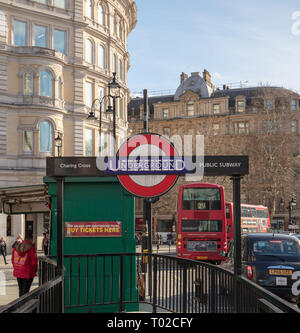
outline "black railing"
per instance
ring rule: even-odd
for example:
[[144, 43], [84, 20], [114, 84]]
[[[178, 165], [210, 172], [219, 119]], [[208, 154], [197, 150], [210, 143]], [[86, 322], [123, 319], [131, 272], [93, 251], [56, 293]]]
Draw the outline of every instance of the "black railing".
[[56, 262], [42, 256], [39, 260], [39, 287], [26, 294], [12, 302], [0, 308], [0, 313], [59, 313], [63, 312], [63, 301], [62, 297], [63, 293], [63, 276], [58, 275], [56, 268]]
[[65, 255], [65, 305], [66, 311], [87, 311], [92, 312], [100, 311], [111, 312], [138, 311], [141, 303], [150, 304], [154, 313], [159, 309], [177, 313], [249, 313], [272, 312], [289, 312], [300, 313], [298, 308], [242, 277], [235, 277], [232, 272], [210, 264], [182, 259], [176, 257], [153, 254], [131, 254], [69, 255]]

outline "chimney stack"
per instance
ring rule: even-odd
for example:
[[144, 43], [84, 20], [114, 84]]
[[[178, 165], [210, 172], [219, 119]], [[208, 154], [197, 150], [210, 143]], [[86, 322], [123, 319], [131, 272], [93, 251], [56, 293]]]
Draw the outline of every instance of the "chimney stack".
[[180, 83], [183, 83], [188, 77], [188, 75], [186, 73], [182, 72], [182, 74], [180, 76]]
[[203, 78], [207, 83], [211, 83], [211, 76], [209, 72], [205, 69], [204, 70], [203, 74]]

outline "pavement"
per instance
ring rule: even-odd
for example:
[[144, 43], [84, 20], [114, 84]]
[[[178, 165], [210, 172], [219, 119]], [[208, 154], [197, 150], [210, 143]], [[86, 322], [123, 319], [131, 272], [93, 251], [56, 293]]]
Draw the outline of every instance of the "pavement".
[[[17, 280], [13, 275], [13, 267], [11, 261], [11, 254], [10, 254], [6, 256], [7, 265], [5, 265], [4, 260], [2, 254], [0, 257], [0, 307], [9, 303], [13, 301], [18, 298], [19, 298], [19, 293]], [[30, 291], [31, 291], [38, 287], [38, 277], [35, 277], [32, 284]], [[37, 255], [43, 255], [41, 254], [43, 253], [39, 254]]]

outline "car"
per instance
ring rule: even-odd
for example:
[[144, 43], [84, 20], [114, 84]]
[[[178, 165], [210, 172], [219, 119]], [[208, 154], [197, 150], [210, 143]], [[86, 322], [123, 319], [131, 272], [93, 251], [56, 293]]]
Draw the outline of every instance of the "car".
[[[294, 272], [300, 271], [300, 240], [292, 235], [273, 233], [255, 233], [242, 235], [241, 243], [242, 273], [246, 277], [271, 292], [286, 300], [296, 302], [299, 308], [300, 298], [291, 286], [297, 281], [293, 279], [296, 275]], [[234, 243], [228, 252], [227, 259], [222, 265], [225, 268], [233, 270], [234, 258]]]

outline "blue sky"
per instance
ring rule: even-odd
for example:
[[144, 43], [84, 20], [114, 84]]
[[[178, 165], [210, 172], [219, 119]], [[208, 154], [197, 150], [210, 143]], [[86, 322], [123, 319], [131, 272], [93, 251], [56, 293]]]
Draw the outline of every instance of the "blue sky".
[[[128, 86], [132, 93], [140, 92], [144, 89], [151, 91], [174, 89], [178, 88], [180, 73], [202, 72], [205, 68], [211, 73], [213, 82], [218, 86], [225, 84], [235, 83], [248, 81], [247, 86], [254, 86], [260, 83], [286, 87], [300, 92], [300, 12], [298, 20], [292, 19], [293, 13], [300, 11], [300, 0], [211, 0], [207, 1], [199, 0], [135, 0], [138, 10], [138, 21], [135, 29], [130, 33], [127, 45], [130, 56], [131, 67], [128, 73]], [[293, 24], [299, 30], [299, 34], [292, 33]]]

